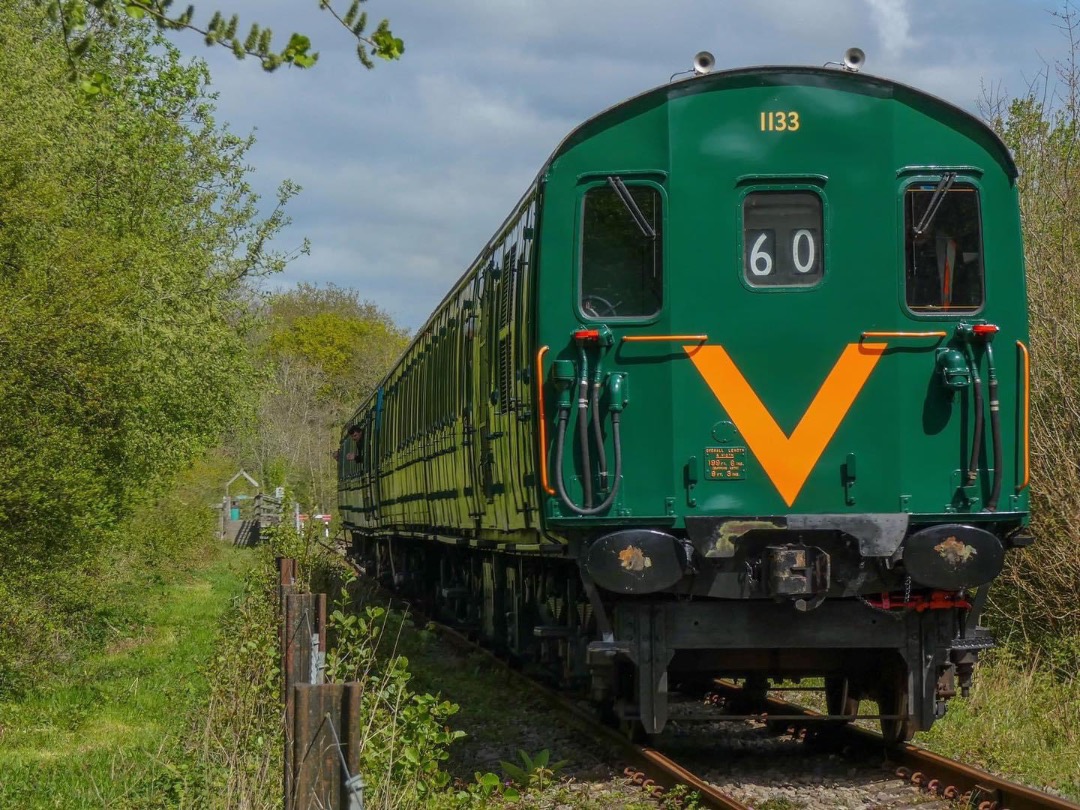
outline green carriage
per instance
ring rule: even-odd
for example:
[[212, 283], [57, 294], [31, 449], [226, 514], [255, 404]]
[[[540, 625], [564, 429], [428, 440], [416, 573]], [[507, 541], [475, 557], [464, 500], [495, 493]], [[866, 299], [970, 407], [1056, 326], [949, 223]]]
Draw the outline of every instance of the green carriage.
[[659, 87], [607, 110], [573, 131], [546, 162], [535, 182], [353, 421], [360, 431], [343, 437], [339, 504], [358, 553], [372, 568], [512, 655], [545, 663], [566, 682], [582, 682], [623, 721], [657, 733], [668, 719], [667, 694], [725, 674], [763, 691], [771, 679], [823, 675], [832, 713], [851, 717], [862, 697], [878, 701], [886, 734], [896, 739], [930, 726], [957, 688], [966, 690], [977, 653], [992, 643], [978, 624], [979, 611], [1007, 549], [1028, 543], [1027, 315], [1015, 167], [1005, 146], [985, 124], [952, 105], [892, 81], [828, 68], [762, 67], [713, 73]]

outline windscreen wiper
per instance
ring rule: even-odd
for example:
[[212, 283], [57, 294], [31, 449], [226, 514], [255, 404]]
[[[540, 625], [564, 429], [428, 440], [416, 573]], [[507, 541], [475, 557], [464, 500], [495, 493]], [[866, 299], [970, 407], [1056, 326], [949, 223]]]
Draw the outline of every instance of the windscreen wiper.
[[916, 237], [922, 236], [925, 231], [930, 227], [947, 192], [956, 180], [957, 173], [951, 171], [944, 173], [931, 198], [927, 208], [913, 232]]
[[644, 236], [652, 240], [656, 239], [656, 232], [639, 207], [621, 178], [617, 176], [608, 176], [607, 181], [619, 197]]

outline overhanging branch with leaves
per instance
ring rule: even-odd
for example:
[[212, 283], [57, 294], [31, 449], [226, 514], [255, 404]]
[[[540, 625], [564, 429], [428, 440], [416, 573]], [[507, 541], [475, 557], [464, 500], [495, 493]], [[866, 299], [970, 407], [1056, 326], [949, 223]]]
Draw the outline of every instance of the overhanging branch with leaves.
[[[46, 7], [57, 23], [67, 51], [71, 76], [89, 96], [99, 94], [108, 87], [108, 74], [88, 67], [88, 57], [99, 35], [100, 28], [117, 29], [127, 18], [151, 21], [162, 31], [189, 31], [201, 35], [207, 45], [228, 48], [239, 60], [250, 56], [258, 59], [264, 70], [271, 72], [284, 65], [304, 69], [316, 65], [318, 56], [309, 37], [301, 33], [292, 33], [283, 48], [275, 47], [272, 29], [252, 22], [243, 38], [239, 15], [214, 10], [205, 24], [197, 24], [195, 7], [190, 5], [178, 14], [173, 12], [173, 0], [37, 0], [38, 4]], [[332, 0], [316, 0], [319, 10], [329, 13], [355, 41], [357, 58], [368, 70], [374, 67], [373, 57], [389, 61], [400, 59], [404, 51], [404, 42], [391, 32], [389, 20], [383, 18], [369, 34], [369, 15], [361, 9], [367, 0], [354, 0], [343, 13]]]

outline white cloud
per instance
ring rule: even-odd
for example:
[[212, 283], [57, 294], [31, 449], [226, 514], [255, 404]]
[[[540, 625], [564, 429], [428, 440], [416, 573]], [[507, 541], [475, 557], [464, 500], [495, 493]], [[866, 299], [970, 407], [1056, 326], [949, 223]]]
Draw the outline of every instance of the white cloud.
[[867, 0], [878, 36], [888, 56], [895, 58], [914, 44], [910, 32], [911, 23], [906, 0]]
[[345, 34], [309, 0], [228, 0], [244, 21], [269, 22], [281, 36], [296, 29], [311, 35], [322, 55], [315, 70], [264, 74], [253, 61], [236, 62], [227, 52], [205, 50], [197, 39], [177, 34], [177, 43], [211, 62], [222, 117], [240, 131], [259, 129], [250, 161], [258, 170], [254, 183], [272, 200], [277, 181], [289, 176], [305, 188], [290, 209], [296, 225], [280, 242], [290, 247], [309, 234], [314, 253], [291, 267], [280, 281], [330, 281], [355, 287], [413, 328], [419, 325], [502, 220], [552, 149], [577, 124], [615, 102], [667, 81], [671, 73], [688, 68], [697, 50], [712, 50], [720, 68], [759, 64], [819, 64], [839, 58], [853, 44], [867, 50], [868, 71], [921, 87], [972, 110], [980, 93], [980, 79], [1023, 90], [1023, 76], [1040, 66], [1038, 51], [1051, 59], [1063, 48], [1060, 37], [1041, 8], [1014, 0], [961, 0], [933, 5], [900, 0], [671, 0], [661, 4], [650, 0], [458, 0], [452, 3], [370, 1], [365, 8], [373, 20], [385, 14], [406, 44], [405, 59], [366, 71], [358, 64]]

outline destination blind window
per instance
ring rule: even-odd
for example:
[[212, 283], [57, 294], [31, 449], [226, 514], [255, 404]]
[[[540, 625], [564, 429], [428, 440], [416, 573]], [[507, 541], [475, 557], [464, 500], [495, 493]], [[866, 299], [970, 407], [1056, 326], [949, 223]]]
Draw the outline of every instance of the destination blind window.
[[821, 197], [811, 192], [779, 191], [750, 192], [743, 201], [743, 230], [744, 278], [751, 287], [807, 287], [817, 285], [823, 278], [823, 209]]

